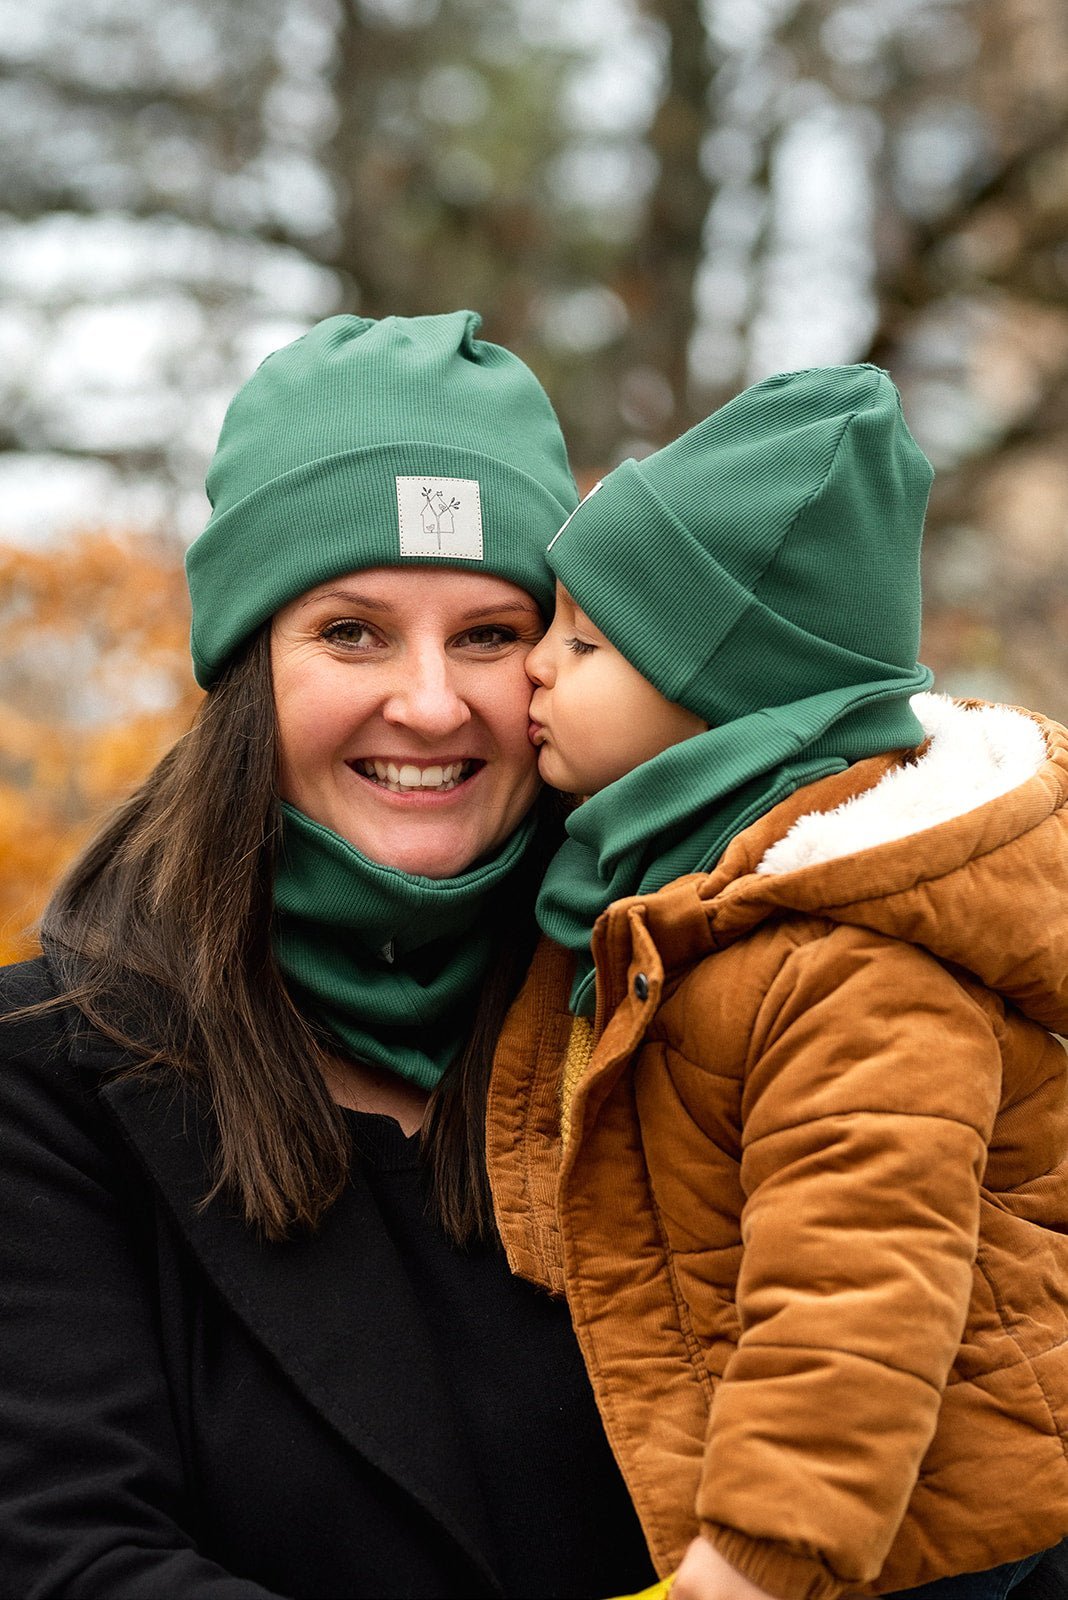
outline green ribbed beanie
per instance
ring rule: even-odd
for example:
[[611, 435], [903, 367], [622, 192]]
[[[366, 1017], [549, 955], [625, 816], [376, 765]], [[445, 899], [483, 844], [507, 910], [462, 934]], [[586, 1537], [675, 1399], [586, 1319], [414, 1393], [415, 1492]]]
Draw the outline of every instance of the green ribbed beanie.
[[577, 501], [557, 418], [537, 379], [519, 358], [500, 346], [476, 339], [481, 318], [467, 310], [442, 315], [376, 320], [354, 316], [332, 316], [265, 360], [230, 404], [206, 482], [213, 515], [188, 552], [186, 567], [192, 606], [192, 655], [197, 681], [208, 688], [241, 643], [283, 604], [332, 576], [373, 566], [429, 564], [491, 573], [512, 580], [551, 611], [553, 583], [545, 565], [544, 546]]
[[620, 465], [591, 493], [550, 545], [548, 562], [574, 599], [631, 663], [669, 699], [686, 707], [715, 727], [753, 713], [899, 673], [904, 686], [915, 669], [920, 627], [920, 542], [932, 470], [904, 423], [897, 390], [885, 372], [869, 364], [779, 374], [748, 389], [654, 455]]

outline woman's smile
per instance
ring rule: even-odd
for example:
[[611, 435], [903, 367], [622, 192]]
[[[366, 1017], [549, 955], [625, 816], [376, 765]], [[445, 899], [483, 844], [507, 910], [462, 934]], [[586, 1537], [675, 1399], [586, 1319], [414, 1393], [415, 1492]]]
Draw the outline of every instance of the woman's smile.
[[390, 758], [371, 757], [352, 760], [347, 764], [356, 774], [387, 794], [417, 800], [438, 800], [454, 794], [477, 775], [486, 763], [475, 758], [453, 757], [430, 761], [411, 757], [399, 756]]

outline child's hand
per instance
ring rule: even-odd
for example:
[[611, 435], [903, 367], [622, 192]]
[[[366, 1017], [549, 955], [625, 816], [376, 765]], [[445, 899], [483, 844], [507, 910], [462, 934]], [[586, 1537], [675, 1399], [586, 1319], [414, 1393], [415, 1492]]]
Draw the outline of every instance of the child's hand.
[[671, 1584], [669, 1600], [775, 1600], [769, 1594], [746, 1578], [725, 1560], [706, 1538], [699, 1536], [691, 1542]]
[[616, 1597], [616, 1600], [776, 1600], [770, 1594], [749, 1581], [723, 1558], [705, 1538], [697, 1536], [689, 1547], [677, 1572], [635, 1595]]

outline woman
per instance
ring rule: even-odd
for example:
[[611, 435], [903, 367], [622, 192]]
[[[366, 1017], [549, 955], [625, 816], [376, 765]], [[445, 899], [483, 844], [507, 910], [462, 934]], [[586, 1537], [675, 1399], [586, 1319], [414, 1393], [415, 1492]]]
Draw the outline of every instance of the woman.
[[75, 864], [43, 920], [44, 957], [4, 973], [0, 1129], [5, 1157], [0, 1267], [6, 1314], [0, 1384], [0, 1593], [24, 1596], [162, 1597], [584, 1595], [636, 1589], [653, 1577], [644, 1542], [601, 1428], [564, 1305], [511, 1278], [493, 1235], [483, 1144], [485, 1089], [495, 1036], [530, 949], [532, 890], [555, 831], [539, 807], [524, 665], [551, 595], [541, 551], [576, 501], [556, 421], [534, 377], [508, 352], [477, 340], [473, 315], [410, 319], [332, 318], [264, 363], [231, 405], [207, 483], [214, 514], [189, 556], [194, 666], [207, 695], [199, 721]]

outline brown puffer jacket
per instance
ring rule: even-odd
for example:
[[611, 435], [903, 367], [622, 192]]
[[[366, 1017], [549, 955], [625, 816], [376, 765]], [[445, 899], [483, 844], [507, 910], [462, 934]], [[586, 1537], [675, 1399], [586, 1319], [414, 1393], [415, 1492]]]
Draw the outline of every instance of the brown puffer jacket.
[[543, 945], [503, 1034], [490, 1095], [489, 1156], [499, 1221], [513, 1270], [567, 1294], [604, 1420], [662, 1576], [674, 1569], [698, 1529], [750, 1580], [787, 1600], [830, 1600], [847, 1590], [874, 1594], [996, 1565], [1051, 1546], [1068, 1531], [1068, 1115], [1065, 1050], [1049, 1031], [1068, 1032], [1068, 731], [1024, 713], [921, 695], [916, 703], [931, 736], [918, 756], [876, 758], [801, 791], [734, 840], [716, 870], [613, 905], [594, 931], [599, 1003], [594, 1048], [561, 1110], [562, 1085], [579, 1059], [566, 1006], [569, 959]]

